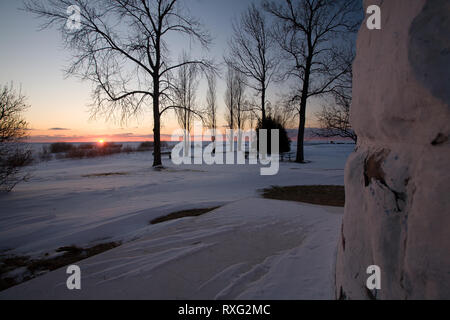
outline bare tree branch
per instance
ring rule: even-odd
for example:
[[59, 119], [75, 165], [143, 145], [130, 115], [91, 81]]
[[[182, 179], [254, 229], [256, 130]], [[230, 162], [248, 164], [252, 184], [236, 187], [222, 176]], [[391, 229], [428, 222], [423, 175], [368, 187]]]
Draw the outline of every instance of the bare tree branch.
[[23, 142], [23, 140], [26, 135], [27, 123], [23, 118], [23, 112], [30, 107], [26, 102], [26, 98], [20, 91], [16, 91], [12, 85], [8, 86], [4, 86], [0, 88], [0, 191], [4, 191], [9, 192], [20, 182], [26, 179], [29, 175], [21, 173], [22, 168], [32, 162], [32, 157], [31, 153]]
[[[168, 36], [172, 33], [183, 34], [207, 49], [212, 39], [198, 20], [190, 16], [188, 8], [184, 6], [182, 0], [102, 0], [95, 1], [81, 0], [26, 0], [24, 8], [45, 21], [41, 28], [57, 27], [63, 36], [65, 45], [73, 54], [73, 60], [67, 70], [67, 76], [74, 75], [91, 82], [95, 85], [92, 95], [93, 99], [91, 113], [93, 117], [98, 116], [115, 119], [117, 114], [124, 123], [129, 117], [141, 114], [151, 101], [152, 107], [155, 145], [154, 166], [161, 166], [160, 137], [161, 116], [174, 99], [169, 94], [173, 86], [171, 73], [187, 64], [200, 65], [204, 68], [213, 68], [212, 63], [205, 59], [194, 59], [178, 64], [171, 64], [170, 51], [167, 41]], [[73, 5], [80, 7], [81, 27], [76, 30], [66, 29], [67, 16], [66, 9]]]
[[265, 108], [266, 102], [266, 92], [278, 68], [278, 60], [275, 53], [275, 43], [270, 36], [269, 27], [267, 20], [264, 16], [264, 13], [253, 3], [248, 10], [242, 15], [239, 23], [233, 25], [233, 36], [229, 43], [230, 51], [228, 57], [225, 57], [225, 61], [250, 80], [247, 85], [258, 92], [261, 98], [260, 110], [263, 120], [266, 116]]
[[278, 21], [274, 29], [273, 35], [284, 52], [286, 61], [284, 69], [285, 79], [292, 79], [295, 84], [288, 100], [298, 104], [299, 125], [297, 143], [297, 162], [304, 162], [304, 151], [303, 146], [306, 118], [306, 108], [308, 99], [334, 93], [342, 87], [342, 79], [349, 72], [346, 58], [349, 51], [353, 50], [355, 33], [362, 20], [362, 10], [360, 1], [356, 0], [286, 0], [282, 2], [265, 0], [263, 7]]

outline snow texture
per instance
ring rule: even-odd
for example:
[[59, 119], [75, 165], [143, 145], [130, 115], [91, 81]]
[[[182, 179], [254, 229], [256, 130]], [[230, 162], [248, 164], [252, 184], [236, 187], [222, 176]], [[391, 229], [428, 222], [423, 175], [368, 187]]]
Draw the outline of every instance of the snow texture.
[[[334, 265], [343, 209], [323, 207], [282, 201], [260, 199], [258, 189], [274, 186], [322, 184], [344, 185], [344, 163], [355, 146], [350, 144], [336, 145], [318, 144], [306, 146], [306, 154], [310, 164], [281, 163], [279, 175], [273, 176], [260, 176], [260, 166], [207, 165], [175, 166], [166, 158], [167, 170], [156, 171], [151, 168], [151, 153], [121, 154], [105, 158], [78, 160], [56, 160], [35, 165], [33, 178], [29, 182], [17, 186], [13, 193], [0, 197], [0, 243], [2, 254], [42, 257], [47, 253], [53, 256], [56, 249], [62, 246], [75, 245], [83, 247], [111, 241], [123, 241], [123, 246], [79, 262], [82, 272], [82, 291], [67, 291], [65, 267], [0, 293], [0, 299], [24, 298], [31, 299], [193, 299], [329, 299], [334, 297]], [[176, 220], [150, 226], [150, 220], [179, 210], [219, 206], [223, 207], [203, 216]], [[91, 176], [102, 173], [122, 173], [122, 175]]]
[[232, 203], [198, 218], [187, 218], [154, 226], [144, 237], [102, 254], [78, 263], [82, 271], [82, 289], [78, 291], [69, 291], [66, 286], [67, 275], [65, 268], [61, 269], [0, 293], [0, 299], [216, 299], [329, 299], [333, 297], [333, 271], [342, 209], [327, 209], [317, 206], [300, 205], [296, 203], [252, 198]]

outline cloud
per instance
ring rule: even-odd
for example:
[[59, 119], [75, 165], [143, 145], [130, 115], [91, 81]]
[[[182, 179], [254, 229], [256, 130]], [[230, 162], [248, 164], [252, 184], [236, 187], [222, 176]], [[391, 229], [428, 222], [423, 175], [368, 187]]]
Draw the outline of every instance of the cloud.
[[52, 131], [67, 131], [71, 130], [67, 128], [62, 128], [57, 127], [53, 128], [50, 128], [47, 130]]
[[68, 136], [56, 135], [52, 136], [48, 135], [30, 135], [28, 138], [29, 141], [32, 142], [46, 143], [51, 142], [60, 142], [79, 141], [84, 139], [86, 137], [80, 136]]
[[131, 133], [123, 133], [121, 134], [115, 134], [110, 136], [113, 137], [124, 138], [131, 137], [135, 137], [135, 134]]

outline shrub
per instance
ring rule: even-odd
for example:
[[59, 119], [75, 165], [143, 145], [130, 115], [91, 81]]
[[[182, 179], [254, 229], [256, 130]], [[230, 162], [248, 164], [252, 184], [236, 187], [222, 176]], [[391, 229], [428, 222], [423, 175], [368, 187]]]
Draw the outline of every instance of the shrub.
[[138, 146], [137, 151], [139, 152], [152, 151], [154, 148], [154, 142], [143, 142]]
[[42, 150], [39, 154], [39, 157], [41, 161], [49, 161], [53, 159], [52, 155], [48, 146], [44, 146], [43, 145]]
[[124, 147], [123, 147], [122, 151], [123, 153], [127, 153], [127, 154], [135, 152], [136, 150], [132, 147], [128, 145]]
[[32, 154], [23, 140], [26, 135], [27, 123], [23, 118], [23, 112], [30, 107], [26, 102], [26, 98], [20, 91], [16, 91], [12, 85], [0, 88], [0, 191], [11, 191], [17, 183], [27, 179], [28, 175], [20, 172], [22, 168], [32, 162]]
[[85, 143], [87, 144], [82, 144], [78, 146], [79, 149], [86, 150], [91, 150], [95, 148], [95, 145], [91, 143]]
[[12, 167], [24, 167], [32, 163], [33, 158], [32, 157], [32, 153], [30, 150], [26, 150], [16, 149], [15, 152], [6, 159], [6, 165]]
[[120, 152], [120, 149], [121, 151], [123, 145], [122, 144], [110, 143], [106, 143], [101, 147], [99, 147], [99, 149], [108, 150], [116, 150], [113, 152]]
[[74, 149], [74, 146], [72, 144], [66, 143], [54, 143], [50, 145], [50, 152], [55, 154], [58, 153], [66, 153]]
[[86, 157], [87, 152], [90, 152], [90, 150], [88, 150], [77, 148], [72, 148], [65, 154], [65, 158], [71, 158], [71, 159], [75, 158], [82, 159], [82, 158]]
[[[135, 151], [140, 152], [153, 151], [154, 149], [154, 142], [148, 141], [146, 142], [142, 142]], [[161, 146], [161, 149], [168, 148], [168, 144], [166, 142], [162, 141], [160, 142]]]
[[[67, 143], [55, 143], [47, 147], [43, 147], [43, 151], [39, 154], [42, 161], [47, 161], [53, 159], [52, 154], [55, 153], [57, 159], [76, 159], [93, 158], [112, 155], [122, 153], [129, 153], [137, 151], [130, 146], [125, 146], [124, 145], [111, 142], [102, 144], [88, 143], [81, 144], [78, 146]], [[142, 143], [139, 151], [146, 151], [152, 149], [148, 149], [150, 144]]]
[[0, 191], [4, 191], [9, 192], [20, 182], [26, 180], [29, 176], [25, 174], [19, 175], [22, 168], [31, 164], [33, 160], [32, 153], [30, 150], [23, 149], [22, 147], [11, 145], [5, 146], [0, 147]]
[[271, 154], [271, 130], [275, 129], [279, 129], [279, 152], [281, 153], [290, 152], [290, 140], [285, 129], [281, 123], [276, 118], [268, 117], [263, 121], [261, 119], [258, 123], [257, 127], [258, 147], [259, 151], [259, 129], [268, 129], [267, 136], [268, 139], [267, 144], [267, 150], [268, 154]]
[[88, 144], [84, 144], [77, 147], [74, 147], [65, 154], [65, 158], [75, 159], [92, 158], [117, 154], [122, 152], [122, 145], [113, 143], [106, 143], [102, 145]]

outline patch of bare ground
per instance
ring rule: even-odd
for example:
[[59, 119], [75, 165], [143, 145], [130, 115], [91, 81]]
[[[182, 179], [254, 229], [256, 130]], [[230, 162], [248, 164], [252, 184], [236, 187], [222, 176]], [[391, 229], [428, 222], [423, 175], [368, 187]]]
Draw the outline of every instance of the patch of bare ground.
[[310, 186], [292, 186], [284, 187], [274, 186], [262, 190], [262, 196], [268, 199], [292, 201], [300, 202], [318, 205], [340, 207], [344, 207], [345, 203], [345, 190], [344, 186], [322, 185], [314, 185]]
[[111, 173], [106, 173], [90, 174], [84, 175], [81, 177], [88, 178], [102, 177], [115, 176], [121, 176], [128, 175], [128, 173], [126, 172], [109, 172]]
[[196, 209], [192, 209], [175, 212], [165, 216], [154, 219], [149, 223], [151, 224], [156, 224], [168, 221], [182, 218], [187, 217], [197, 217], [217, 209], [221, 207], [219, 206], [217, 207], [208, 208]]
[[[32, 279], [47, 272], [52, 271], [72, 264], [122, 245], [120, 242], [111, 242], [109, 243], [105, 243], [86, 248], [82, 248], [75, 246], [62, 247], [56, 250], [61, 255], [49, 258], [35, 259], [25, 256], [8, 256], [0, 257], [0, 292], [14, 286]], [[8, 275], [11, 272], [20, 268], [24, 268], [23, 277], [16, 276], [16, 277]]]

